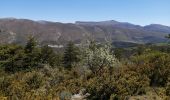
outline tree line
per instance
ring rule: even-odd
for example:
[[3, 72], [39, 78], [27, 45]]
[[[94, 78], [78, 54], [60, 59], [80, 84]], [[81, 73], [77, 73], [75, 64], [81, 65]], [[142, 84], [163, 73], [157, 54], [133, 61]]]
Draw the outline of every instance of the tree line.
[[[111, 44], [107, 43], [103, 44], [98, 44], [94, 41], [88, 42], [88, 45], [83, 46], [75, 46], [73, 42], [69, 42], [64, 49], [64, 52], [59, 52], [61, 53], [55, 51], [47, 45], [39, 46], [35, 38], [30, 36], [25, 46], [13, 44], [0, 45], [0, 99], [9, 100], [54, 100], [52, 99], [61, 100], [70, 100], [74, 94], [78, 94], [80, 90], [84, 90], [80, 95], [90, 94], [85, 98], [88, 100], [126, 100], [136, 98], [139, 96], [147, 95], [149, 100], [152, 100], [160, 98], [169, 100], [170, 92], [170, 54], [168, 51], [169, 46], [164, 47], [150, 46], [144, 45], [133, 48], [114, 48]], [[148, 92], [151, 92], [156, 95], [148, 95]]]

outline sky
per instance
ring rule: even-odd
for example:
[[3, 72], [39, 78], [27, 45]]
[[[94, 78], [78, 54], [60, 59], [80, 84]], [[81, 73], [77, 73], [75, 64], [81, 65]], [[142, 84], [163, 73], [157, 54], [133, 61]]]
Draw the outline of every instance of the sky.
[[76, 21], [99, 21], [114, 20], [122, 22], [129, 22], [135, 24], [141, 25], [156, 24], [161, 24], [170, 26], [170, 0], [1, 0], [0, 3], [0, 18], [10, 18], [8, 17], [36, 20], [44, 20], [51, 21], [68, 23], [72, 23]]

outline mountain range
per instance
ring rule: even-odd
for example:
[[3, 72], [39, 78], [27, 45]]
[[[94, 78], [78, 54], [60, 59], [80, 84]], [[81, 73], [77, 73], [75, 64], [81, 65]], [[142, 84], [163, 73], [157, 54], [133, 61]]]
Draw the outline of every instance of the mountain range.
[[28, 36], [31, 35], [35, 36], [40, 44], [57, 45], [64, 45], [69, 41], [73, 41], [73, 42], [78, 44], [82, 42], [90, 39], [91, 40], [95, 40], [99, 42], [111, 41], [112, 42], [118, 41], [122, 42], [143, 43], [155, 43], [164, 42], [166, 41], [165, 36], [170, 33], [170, 27], [165, 25], [153, 24], [145, 26], [135, 25], [130, 23], [124, 22], [120, 22], [112, 20], [106, 21], [94, 22], [92, 21], [88, 22], [78, 21], [74, 23], [64, 23], [45, 21], [36, 21], [25, 19], [5, 18], [1, 18], [0, 21], [0, 43], [12, 43], [25, 44]]

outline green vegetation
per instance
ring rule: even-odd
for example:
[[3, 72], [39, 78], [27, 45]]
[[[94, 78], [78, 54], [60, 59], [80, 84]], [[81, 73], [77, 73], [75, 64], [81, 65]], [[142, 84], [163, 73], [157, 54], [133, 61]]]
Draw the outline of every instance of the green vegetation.
[[74, 66], [75, 66], [76, 63], [80, 62], [80, 52], [78, 48], [71, 42], [70, 41], [67, 45], [66, 49], [64, 53], [63, 63], [65, 68], [70, 69]]
[[[34, 37], [29, 37], [27, 44], [24, 46], [14, 44], [0, 45], [0, 99], [3, 100], [70, 100], [75, 94], [79, 94], [82, 89], [81, 95], [85, 97], [88, 100], [131, 100], [135, 98], [150, 98], [147, 100], [155, 100], [156, 98], [160, 98], [164, 100], [170, 100], [170, 60], [169, 45], [157, 46], [159, 45], [141, 45], [136, 47], [130, 48], [112, 48], [112, 46], [108, 44], [99, 44], [92, 42], [85, 46], [75, 46], [71, 41], [67, 45], [64, 52], [56, 52], [51, 48], [46, 45], [41, 47], [39, 46]], [[86, 93], [91, 94], [86, 96]]]

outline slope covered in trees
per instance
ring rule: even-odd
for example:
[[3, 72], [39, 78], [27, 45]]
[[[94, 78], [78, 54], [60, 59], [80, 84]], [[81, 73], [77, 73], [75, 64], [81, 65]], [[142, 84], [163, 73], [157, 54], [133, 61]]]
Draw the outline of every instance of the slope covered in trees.
[[88, 42], [87, 45], [76, 46], [71, 42], [69, 43], [63, 52], [56, 52], [51, 48], [46, 45], [41, 47], [39, 46], [34, 37], [29, 37], [26, 45], [22, 46], [14, 44], [0, 45], [0, 99], [3, 100], [71, 100], [77, 94], [84, 98], [88, 100], [134, 100], [134, 98], [139, 98], [139, 100], [143, 96], [149, 100], [153, 100], [157, 99], [168, 100], [170, 99], [170, 53], [169, 51], [170, 47], [167, 45], [163, 46], [149, 45], [142, 45], [131, 48], [114, 48], [109, 44], [98, 44], [94, 42]]

